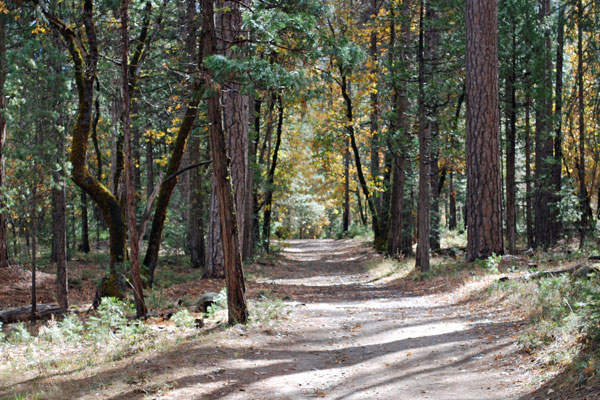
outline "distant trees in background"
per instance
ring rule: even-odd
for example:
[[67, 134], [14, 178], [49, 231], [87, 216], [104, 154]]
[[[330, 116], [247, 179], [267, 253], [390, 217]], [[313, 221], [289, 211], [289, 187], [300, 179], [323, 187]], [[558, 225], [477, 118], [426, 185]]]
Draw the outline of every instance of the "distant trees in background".
[[153, 285], [161, 252], [185, 253], [206, 278], [227, 278], [239, 306], [230, 321], [245, 321], [244, 288], [241, 260], [271, 250], [271, 238], [345, 237], [372, 232], [376, 249], [395, 257], [412, 255], [415, 243], [417, 267], [428, 270], [430, 254], [442, 248], [442, 232], [468, 230], [467, 260], [527, 247], [549, 248], [563, 238], [577, 236], [582, 247], [593, 237], [600, 208], [600, 149], [598, 145], [598, 69], [597, 4], [583, 1], [513, 0], [475, 2], [411, 0], [309, 1], [272, 0], [260, 1], [132, 0], [125, 2], [66, 0], [59, 3], [0, 2], [0, 267], [33, 260], [38, 246], [42, 256], [58, 263], [60, 305], [67, 306], [67, 258], [107, 242], [111, 261], [99, 294], [121, 296], [125, 280], [136, 267], [138, 245], [141, 253], [140, 276], [146, 286]]

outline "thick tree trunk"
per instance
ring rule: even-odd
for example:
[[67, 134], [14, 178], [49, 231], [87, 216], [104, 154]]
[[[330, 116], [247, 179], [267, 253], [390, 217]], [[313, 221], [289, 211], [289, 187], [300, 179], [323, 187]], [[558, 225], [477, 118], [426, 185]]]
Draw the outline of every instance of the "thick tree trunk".
[[501, 208], [499, 144], [498, 138], [499, 118], [498, 95], [497, 22], [497, 3], [492, 0], [466, 0], [466, 59], [467, 127], [466, 153], [467, 167], [467, 200], [468, 228], [466, 261], [489, 257], [492, 253], [503, 254]]
[[424, 37], [424, 0], [421, 0], [420, 11], [419, 36], [418, 52], [417, 56], [418, 62], [418, 98], [419, 128], [418, 140], [419, 142], [419, 172], [418, 195], [417, 222], [417, 247], [415, 265], [421, 272], [427, 272], [430, 268], [430, 261], [429, 257], [430, 247], [430, 189], [431, 159], [430, 146], [432, 134], [432, 125], [428, 119], [428, 115], [426, 114], [425, 95], [426, 74], [425, 70]]
[[[245, 296], [245, 287], [242, 261], [236, 224], [234, 200], [232, 193], [231, 181], [228, 173], [226, 148], [221, 115], [220, 94], [221, 88], [213, 82], [212, 72], [204, 68], [202, 73], [205, 84], [212, 94], [208, 99], [209, 134], [214, 178], [219, 208], [219, 214], [221, 226], [221, 237], [224, 255], [228, 305], [228, 321], [230, 325], [237, 323], [247, 323], [248, 313]], [[214, 17], [213, 2], [209, 0], [201, 0], [203, 14], [202, 35], [202, 41], [203, 55], [208, 56], [216, 54], [217, 41], [214, 25]]]
[[[246, 204], [253, 202], [251, 197], [252, 191], [248, 192], [249, 166], [248, 162], [249, 140], [249, 96], [241, 93], [240, 86], [236, 81], [232, 80], [224, 83], [222, 92], [223, 120], [223, 127], [227, 135], [227, 140], [230, 172], [234, 188], [236, 220], [238, 229], [242, 254], [243, 259], [247, 257], [252, 253], [252, 248], [246, 248], [251, 244], [245, 239], [249, 222], [248, 213], [249, 209]], [[220, 10], [216, 13], [216, 25], [218, 41], [218, 47], [226, 57], [235, 59], [243, 56], [243, 44], [232, 44], [248, 37], [248, 32], [243, 29], [242, 20], [242, 7], [248, 5], [248, 0], [238, 1], [221, 0], [216, 3]]]

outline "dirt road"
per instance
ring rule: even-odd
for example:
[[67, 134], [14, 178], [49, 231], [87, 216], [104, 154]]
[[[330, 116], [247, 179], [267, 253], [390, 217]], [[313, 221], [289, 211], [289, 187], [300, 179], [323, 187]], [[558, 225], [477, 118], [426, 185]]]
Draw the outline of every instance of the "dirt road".
[[233, 327], [227, 347], [216, 352], [213, 359], [209, 353], [203, 356], [214, 369], [199, 379], [177, 384], [162, 398], [233, 399], [304, 399], [320, 397], [334, 399], [515, 399], [525, 397], [530, 389], [523, 381], [524, 369], [508, 361], [516, 349], [514, 338], [517, 321], [512, 322], [491, 313], [472, 313], [467, 306], [455, 304], [447, 293], [421, 296], [408, 295], [393, 284], [381, 285], [368, 274], [364, 264], [375, 256], [367, 246], [353, 241], [311, 240], [290, 241], [280, 263], [263, 272], [269, 277], [261, 281], [281, 293], [291, 293], [290, 318], [265, 335]]

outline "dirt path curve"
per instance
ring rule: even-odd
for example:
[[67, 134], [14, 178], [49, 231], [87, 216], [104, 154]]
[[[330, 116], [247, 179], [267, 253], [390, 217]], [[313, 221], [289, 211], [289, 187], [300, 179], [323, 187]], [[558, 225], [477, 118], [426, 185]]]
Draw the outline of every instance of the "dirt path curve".
[[393, 285], [378, 285], [365, 269], [365, 263], [375, 256], [366, 244], [354, 241], [312, 240], [294, 240], [284, 249], [282, 262], [267, 268], [260, 283], [272, 288], [274, 292], [291, 293], [290, 317], [272, 330], [252, 332], [240, 327], [230, 329], [230, 340], [215, 352], [202, 354], [203, 364], [212, 365], [213, 371], [175, 385], [165, 398], [230, 399], [305, 399], [322, 397], [332, 399], [509, 399], [526, 398], [526, 393], [532, 389], [523, 382], [524, 369], [507, 361], [515, 350], [514, 337], [517, 324], [493, 314], [471, 313], [466, 306], [456, 304], [449, 295], [408, 296]]

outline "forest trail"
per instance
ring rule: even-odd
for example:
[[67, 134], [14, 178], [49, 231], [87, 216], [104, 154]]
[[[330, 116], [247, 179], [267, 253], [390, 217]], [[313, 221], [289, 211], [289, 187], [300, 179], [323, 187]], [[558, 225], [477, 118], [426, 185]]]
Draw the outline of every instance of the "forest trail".
[[195, 368], [199, 375], [175, 380], [168, 394], [157, 398], [184, 399], [292, 399], [326, 398], [342, 400], [361, 399], [508, 399], [527, 398], [526, 393], [532, 390], [525, 382], [526, 369], [515, 364], [515, 335], [520, 323], [492, 312], [480, 311], [473, 313], [473, 307], [457, 304], [452, 294], [446, 293], [423, 295], [408, 294], [393, 282], [382, 283], [370, 276], [364, 264], [377, 255], [364, 243], [348, 240], [294, 240], [287, 243], [279, 263], [268, 268], [256, 283], [272, 286], [274, 292], [292, 293], [288, 318], [271, 330], [252, 332], [240, 327], [230, 329], [230, 340], [213, 352], [205, 344], [199, 348], [186, 350], [186, 360], [202, 360]]

